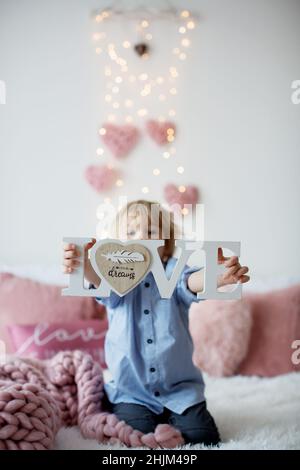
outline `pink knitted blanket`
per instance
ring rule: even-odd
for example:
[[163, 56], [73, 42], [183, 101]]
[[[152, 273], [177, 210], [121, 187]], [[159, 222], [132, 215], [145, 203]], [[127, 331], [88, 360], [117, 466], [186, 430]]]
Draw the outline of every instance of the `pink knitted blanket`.
[[102, 399], [104, 395], [103, 384], [103, 376], [101, 368], [89, 355], [80, 351], [65, 351], [57, 354], [49, 361], [16, 358], [0, 366], [0, 450], [7, 449], [35, 450], [52, 449], [55, 437], [60, 427], [78, 425], [84, 438], [95, 439], [99, 442], [114, 443], [122, 443], [130, 447], [171, 448], [184, 444], [181, 432], [167, 424], [159, 424], [153, 433], [146, 434], [134, 429], [123, 421], [119, 421], [116, 416], [103, 409]]

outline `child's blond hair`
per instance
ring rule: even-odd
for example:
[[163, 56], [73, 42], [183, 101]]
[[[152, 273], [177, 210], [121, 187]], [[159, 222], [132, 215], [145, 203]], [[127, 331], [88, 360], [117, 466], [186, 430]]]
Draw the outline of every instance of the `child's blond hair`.
[[164, 261], [173, 256], [175, 248], [175, 235], [177, 228], [174, 221], [174, 217], [173, 213], [167, 210], [159, 203], [155, 201], [151, 201], [142, 199], [138, 199], [127, 203], [120, 209], [117, 215], [112, 229], [115, 237], [120, 239], [120, 229], [124, 221], [135, 219], [135, 220], [140, 219], [144, 224], [145, 220], [149, 228], [153, 222], [153, 218], [159, 227], [159, 236], [155, 237], [157, 240], [161, 238], [165, 240], [165, 243], [163, 259]]

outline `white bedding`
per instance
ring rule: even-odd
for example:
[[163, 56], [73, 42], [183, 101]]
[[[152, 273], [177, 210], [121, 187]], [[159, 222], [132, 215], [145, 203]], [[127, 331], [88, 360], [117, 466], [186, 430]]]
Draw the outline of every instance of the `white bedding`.
[[[220, 431], [223, 443], [219, 449], [300, 449], [300, 373], [293, 373], [273, 378], [242, 377], [222, 378], [215, 379], [205, 376], [207, 386], [206, 393], [209, 408], [216, 421]], [[1, 265], [0, 271], [12, 272], [22, 277], [26, 277], [48, 283], [61, 285], [66, 283], [66, 276], [62, 274], [58, 266], [16, 266], [12, 267]], [[92, 440], [85, 440], [81, 437], [78, 427], [64, 428], [59, 431], [55, 444], [55, 449], [107, 449], [119, 447], [100, 444]], [[286, 287], [292, 284], [300, 282], [300, 278], [286, 278], [263, 280], [255, 280], [245, 286], [245, 291], [254, 291], [259, 292]], [[196, 448], [202, 446], [192, 446]]]
[[[221, 450], [254, 449], [300, 449], [300, 373], [291, 373], [273, 378], [244, 377], [240, 376], [228, 378], [210, 378], [205, 376], [207, 387], [206, 392], [208, 407], [214, 417], [219, 428], [223, 443], [220, 447]], [[77, 427], [67, 429], [63, 428], [59, 431], [55, 444], [55, 449], [87, 449], [91, 450], [124, 448], [123, 445], [115, 445], [99, 444], [93, 440], [86, 440], [82, 438]], [[191, 446], [189, 445], [184, 448], [203, 448], [199, 445]]]

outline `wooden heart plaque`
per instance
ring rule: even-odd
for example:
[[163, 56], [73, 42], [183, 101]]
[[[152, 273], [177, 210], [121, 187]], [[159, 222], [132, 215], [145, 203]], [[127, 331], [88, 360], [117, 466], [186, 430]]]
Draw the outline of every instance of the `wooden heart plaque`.
[[114, 291], [121, 296], [123, 296], [139, 284], [149, 271], [151, 262], [151, 254], [143, 245], [136, 243], [124, 244], [120, 242], [110, 242], [100, 245], [94, 254], [94, 263], [92, 259], [92, 264], [98, 275], [106, 280]]

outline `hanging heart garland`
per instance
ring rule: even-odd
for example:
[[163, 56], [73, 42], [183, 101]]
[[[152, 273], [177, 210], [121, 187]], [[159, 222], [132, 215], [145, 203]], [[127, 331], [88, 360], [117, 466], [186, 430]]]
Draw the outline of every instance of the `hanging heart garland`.
[[135, 147], [138, 141], [139, 137], [139, 130], [135, 126], [131, 125], [118, 125], [107, 123], [102, 126], [99, 132], [102, 139], [104, 143], [109, 149], [115, 157], [120, 158], [127, 156], [131, 150]]
[[85, 177], [88, 182], [94, 190], [95, 189], [97, 192], [101, 192], [110, 190], [117, 180], [119, 176], [119, 171], [115, 169], [109, 167], [105, 165], [100, 166], [96, 165], [89, 165], [85, 171]]
[[192, 185], [184, 186], [179, 186], [179, 187], [174, 184], [169, 184], [165, 185], [164, 192], [164, 196], [169, 205], [178, 204], [182, 209], [185, 204], [196, 204], [199, 199], [199, 192], [197, 187]]
[[148, 120], [146, 123], [146, 129], [149, 135], [157, 144], [161, 146], [173, 142], [175, 138], [176, 127], [174, 123], [170, 122], [161, 122], [154, 120]]

